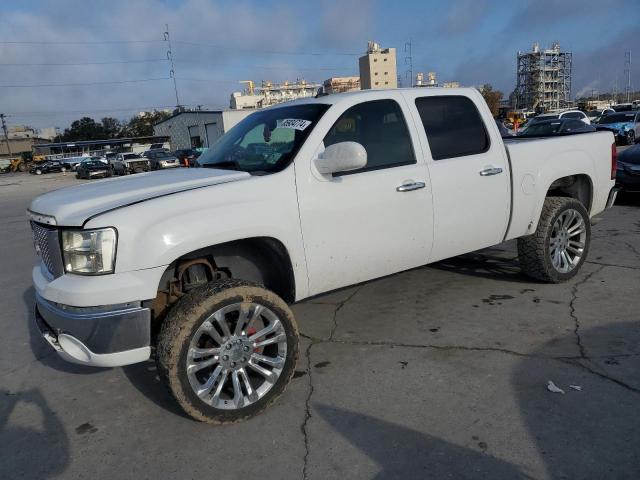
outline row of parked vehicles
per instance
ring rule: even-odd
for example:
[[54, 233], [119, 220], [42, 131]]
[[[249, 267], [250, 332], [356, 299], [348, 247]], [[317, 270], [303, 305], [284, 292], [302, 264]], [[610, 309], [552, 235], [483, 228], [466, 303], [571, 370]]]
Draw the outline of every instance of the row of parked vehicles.
[[171, 152], [165, 148], [150, 149], [142, 154], [127, 152], [111, 152], [101, 156], [94, 156], [72, 157], [60, 160], [53, 160], [37, 164], [30, 169], [30, 173], [38, 175], [49, 173], [71, 171], [76, 172], [77, 178], [89, 179], [110, 177], [114, 175], [126, 175], [157, 170], [181, 167], [192, 167], [197, 166], [197, 159], [201, 153], [194, 149], [182, 149]]
[[[516, 134], [517, 136], [536, 137], [598, 131], [611, 131], [618, 145], [634, 145], [640, 136], [640, 110], [615, 111], [612, 107], [602, 110], [595, 110], [584, 112], [577, 110], [571, 110], [563, 112], [543, 114], [530, 119]], [[507, 133], [513, 136], [513, 131]]]

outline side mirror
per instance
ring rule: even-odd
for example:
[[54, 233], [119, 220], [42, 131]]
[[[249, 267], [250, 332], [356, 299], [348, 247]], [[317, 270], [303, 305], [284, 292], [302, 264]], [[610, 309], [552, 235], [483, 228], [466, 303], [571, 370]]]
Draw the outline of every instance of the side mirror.
[[367, 153], [364, 147], [360, 144], [356, 142], [347, 141], [331, 145], [324, 150], [314, 162], [316, 169], [322, 174], [330, 174], [359, 169], [365, 167], [367, 163]]

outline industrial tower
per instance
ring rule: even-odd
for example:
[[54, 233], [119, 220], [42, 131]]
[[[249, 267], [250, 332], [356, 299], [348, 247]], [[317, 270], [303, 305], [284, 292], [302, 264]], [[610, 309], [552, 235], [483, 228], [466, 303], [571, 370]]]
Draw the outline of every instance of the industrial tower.
[[536, 42], [530, 52], [518, 52], [517, 61], [516, 109], [541, 110], [546, 112], [570, 107], [572, 58], [572, 52], [561, 52], [559, 43], [554, 43], [550, 49], [542, 50]]

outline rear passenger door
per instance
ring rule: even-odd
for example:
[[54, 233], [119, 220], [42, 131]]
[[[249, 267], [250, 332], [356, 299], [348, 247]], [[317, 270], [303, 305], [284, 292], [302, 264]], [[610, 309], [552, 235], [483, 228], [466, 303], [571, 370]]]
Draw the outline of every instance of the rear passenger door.
[[[498, 244], [503, 240], [507, 228], [510, 211], [510, 173], [505, 150], [495, 122], [485, 124], [482, 118], [492, 118], [479, 93], [475, 95], [473, 91], [465, 90], [464, 93], [449, 95], [423, 95], [412, 90], [407, 93], [416, 109], [417, 123], [422, 126], [422, 138], [431, 180], [434, 215], [434, 239], [430, 262]], [[476, 105], [483, 109], [482, 116]]]

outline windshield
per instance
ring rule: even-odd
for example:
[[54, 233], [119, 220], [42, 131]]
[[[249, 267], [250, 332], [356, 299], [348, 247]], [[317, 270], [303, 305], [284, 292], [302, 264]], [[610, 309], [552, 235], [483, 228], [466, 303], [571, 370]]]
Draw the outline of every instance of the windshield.
[[558, 121], [556, 122], [547, 122], [543, 123], [539, 122], [528, 126], [521, 131], [520, 136], [534, 136], [547, 135], [554, 134], [559, 132], [562, 124], [562, 122]]
[[91, 167], [96, 166], [105, 166], [105, 163], [99, 160], [86, 160], [88, 161], [84, 161], [81, 163], [83, 167], [87, 167], [87, 166]]
[[123, 155], [123, 157], [126, 161], [128, 159], [139, 158], [139, 155], [135, 154], [127, 154]]
[[199, 158], [199, 162], [202, 167], [221, 168], [257, 173], [270, 173], [282, 170], [291, 162], [297, 151], [329, 106], [325, 104], [304, 104], [258, 111], [245, 118], [220, 138], [217, 143]]
[[607, 124], [625, 122], [633, 122], [635, 115], [634, 113], [617, 113], [615, 114], [611, 114], [607, 115], [600, 120], [599, 124]]
[[591, 118], [596, 117], [600, 115], [601, 115], [600, 111], [596, 110], [591, 110], [593, 111], [588, 111], [587, 110], [586, 115]]

